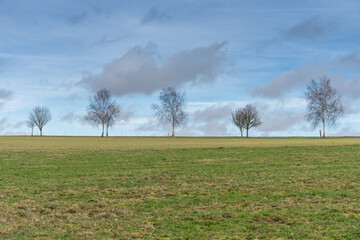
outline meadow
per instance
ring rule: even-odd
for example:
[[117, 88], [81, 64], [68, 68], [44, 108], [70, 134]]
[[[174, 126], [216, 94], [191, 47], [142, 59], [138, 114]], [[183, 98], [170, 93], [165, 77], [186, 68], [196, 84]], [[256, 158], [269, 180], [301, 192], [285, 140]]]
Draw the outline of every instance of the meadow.
[[355, 239], [360, 237], [360, 138], [248, 138], [183, 138], [139, 137], [0, 137], [0, 239]]

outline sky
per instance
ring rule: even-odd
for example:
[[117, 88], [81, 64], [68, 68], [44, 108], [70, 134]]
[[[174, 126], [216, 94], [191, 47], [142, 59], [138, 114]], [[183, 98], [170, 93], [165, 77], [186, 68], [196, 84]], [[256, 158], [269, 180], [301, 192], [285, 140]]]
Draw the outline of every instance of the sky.
[[319, 128], [313, 129], [304, 117], [307, 104], [304, 93], [307, 84], [313, 79], [318, 79], [324, 75], [329, 77], [333, 86], [342, 98], [346, 113], [335, 128], [328, 128], [327, 135], [336, 136], [360, 136], [360, 33], [360, 0], [251, 0], [134, 0], [130, 1], [112, 0], [0, 0], [0, 135], [27, 135], [32, 131], [25, 126], [28, 114], [36, 105], [48, 106], [54, 119], [43, 129], [44, 135], [73, 135], [96, 136], [101, 134], [101, 129], [84, 121], [90, 97], [103, 88], [109, 89], [121, 107], [121, 119], [109, 132], [109, 136], [166, 136], [171, 134], [170, 126], [160, 126], [151, 109], [151, 105], [158, 102], [159, 93], [162, 88], [171, 86], [186, 91], [189, 120], [186, 125], [175, 130], [178, 136], [237, 136], [241, 132], [231, 123], [231, 111], [250, 103], [255, 104], [260, 113], [263, 124], [258, 128], [250, 130], [250, 136], [319, 136]]

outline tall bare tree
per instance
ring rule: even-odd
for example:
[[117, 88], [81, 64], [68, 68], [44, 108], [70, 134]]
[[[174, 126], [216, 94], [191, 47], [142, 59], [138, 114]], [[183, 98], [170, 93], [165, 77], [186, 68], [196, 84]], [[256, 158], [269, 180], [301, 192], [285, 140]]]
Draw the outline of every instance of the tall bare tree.
[[29, 112], [28, 121], [28, 127], [32, 123], [38, 127], [40, 132], [40, 136], [42, 136], [42, 131], [43, 129], [46, 125], [52, 118], [51, 112], [50, 111], [48, 107], [44, 106], [36, 106], [33, 110]]
[[108, 109], [108, 114], [107, 112], [105, 123], [106, 131], [106, 135], [108, 138], [108, 129], [114, 125], [120, 117], [120, 112], [121, 114], [120, 107], [120, 106], [115, 103], [111, 105], [110, 105]]
[[161, 123], [166, 125], [170, 124], [172, 128], [172, 137], [175, 137], [175, 128], [182, 125], [187, 121], [188, 115], [185, 111], [186, 103], [186, 97], [185, 92], [179, 91], [173, 87], [169, 87], [167, 88], [163, 88], [160, 93], [159, 99], [161, 104], [153, 104], [152, 107], [155, 115]]
[[307, 109], [307, 113], [305, 116], [306, 120], [312, 124], [313, 128], [317, 127], [322, 122], [323, 129], [323, 133], [322, 137], [325, 138], [325, 126], [328, 125], [332, 127], [336, 125], [338, 119], [343, 116], [344, 112], [344, 108], [341, 102], [341, 97], [337, 94], [336, 89], [331, 86], [331, 82], [329, 78], [324, 75], [317, 80], [312, 79], [308, 85], [305, 92], [305, 96], [308, 102]]
[[244, 128], [246, 131], [246, 137], [250, 136], [249, 135], [249, 129], [260, 126], [262, 123], [260, 119], [260, 115], [255, 105], [251, 104], [247, 104], [244, 108], [241, 109], [242, 115], [242, 119]]
[[232, 120], [235, 125], [239, 128], [241, 135], [241, 137], [243, 137], [244, 125], [244, 120], [243, 113], [241, 108], [237, 108], [239, 109], [235, 109], [231, 114], [232, 114]]
[[35, 126], [35, 123], [29, 118], [26, 122], [27, 127], [31, 129], [31, 136], [33, 136], [33, 130]]
[[97, 92], [89, 101], [89, 105], [87, 109], [87, 114], [85, 119], [90, 122], [95, 126], [101, 125], [102, 131], [101, 137], [104, 137], [104, 131], [106, 127], [107, 135], [108, 137], [108, 128], [114, 125], [114, 124], [120, 115], [120, 107], [113, 98], [109, 90], [103, 89]]

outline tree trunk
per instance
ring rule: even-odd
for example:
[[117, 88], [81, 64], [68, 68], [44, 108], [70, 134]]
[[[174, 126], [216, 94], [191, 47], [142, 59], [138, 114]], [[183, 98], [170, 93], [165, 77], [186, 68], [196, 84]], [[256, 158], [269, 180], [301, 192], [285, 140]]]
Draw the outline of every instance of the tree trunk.
[[242, 139], [243, 135], [243, 131], [244, 130], [240, 129], [241, 137]]
[[323, 106], [322, 111], [322, 116], [323, 130], [323, 138], [325, 138], [325, 114], [324, 110], [325, 111]]
[[31, 136], [33, 136], [33, 127], [31, 130]]
[[102, 123], [102, 132], [101, 137], [104, 137], [104, 123]]
[[175, 137], [175, 125], [173, 121], [172, 128], [172, 137]]
[[248, 133], [249, 129], [246, 129], [246, 138], [248, 138]]
[[42, 128], [38, 129], [40, 130], [40, 136], [42, 136]]
[[108, 137], [108, 126], [106, 126], [106, 137]]

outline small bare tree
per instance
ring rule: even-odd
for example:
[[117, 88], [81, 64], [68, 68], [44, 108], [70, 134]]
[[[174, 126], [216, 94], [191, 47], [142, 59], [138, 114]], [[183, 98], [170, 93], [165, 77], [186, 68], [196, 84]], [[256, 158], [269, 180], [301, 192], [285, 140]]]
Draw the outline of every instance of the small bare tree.
[[35, 126], [35, 123], [29, 118], [26, 122], [27, 127], [31, 129], [31, 136], [33, 136], [33, 130]]
[[38, 127], [40, 132], [40, 136], [42, 136], [42, 131], [45, 126], [52, 118], [52, 116], [50, 110], [45, 106], [36, 106], [30, 113], [29, 111], [28, 122], [28, 126], [30, 125], [31, 128], [31, 123], [32, 123]]
[[248, 104], [241, 110], [242, 114], [243, 124], [244, 128], [246, 131], [246, 136], [247, 138], [249, 134], [248, 133], [251, 128], [260, 126], [262, 123], [260, 119], [260, 115], [256, 108], [256, 106], [251, 104]]
[[242, 110], [241, 108], [237, 108], [239, 109], [235, 109], [231, 114], [232, 114], [232, 120], [235, 125], [239, 128], [241, 135], [241, 137], [243, 137], [244, 125], [244, 120]]
[[97, 126], [101, 125], [102, 131], [101, 137], [104, 137], [104, 131], [106, 126], [107, 135], [108, 137], [108, 128], [114, 125], [116, 121], [120, 115], [120, 107], [112, 97], [111, 93], [107, 89], [103, 89], [95, 93], [97, 94], [88, 100], [90, 101], [89, 105], [87, 109], [87, 114], [85, 118], [88, 121], [94, 125], [92, 126]]
[[188, 115], [185, 111], [186, 103], [186, 97], [185, 92], [179, 91], [173, 87], [169, 87], [167, 88], [163, 88], [160, 93], [159, 99], [161, 105], [155, 104], [151, 105], [155, 115], [159, 120], [161, 124], [170, 124], [172, 128], [172, 137], [175, 137], [175, 128], [182, 125], [187, 121]]
[[343, 116], [344, 112], [344, 108], [341, 102], [341, 97], [337, 93], [335, 89], [331, 86], [331, 82], [329, 78], [325, 76], [321, 76], [316, 82], [313, 78], [307, 86], [305, 93], [306, 98], [308, 103], [307, 108], [307, 113], [305, 116], [306, 120], [312, 124], [313, 128], [317, 127], [321, 122], [323, 127], [323, 133], [322, 137], [325, 138], [325, 126], [328, 125], [332, 127], [336, 125], [338, 119]]

